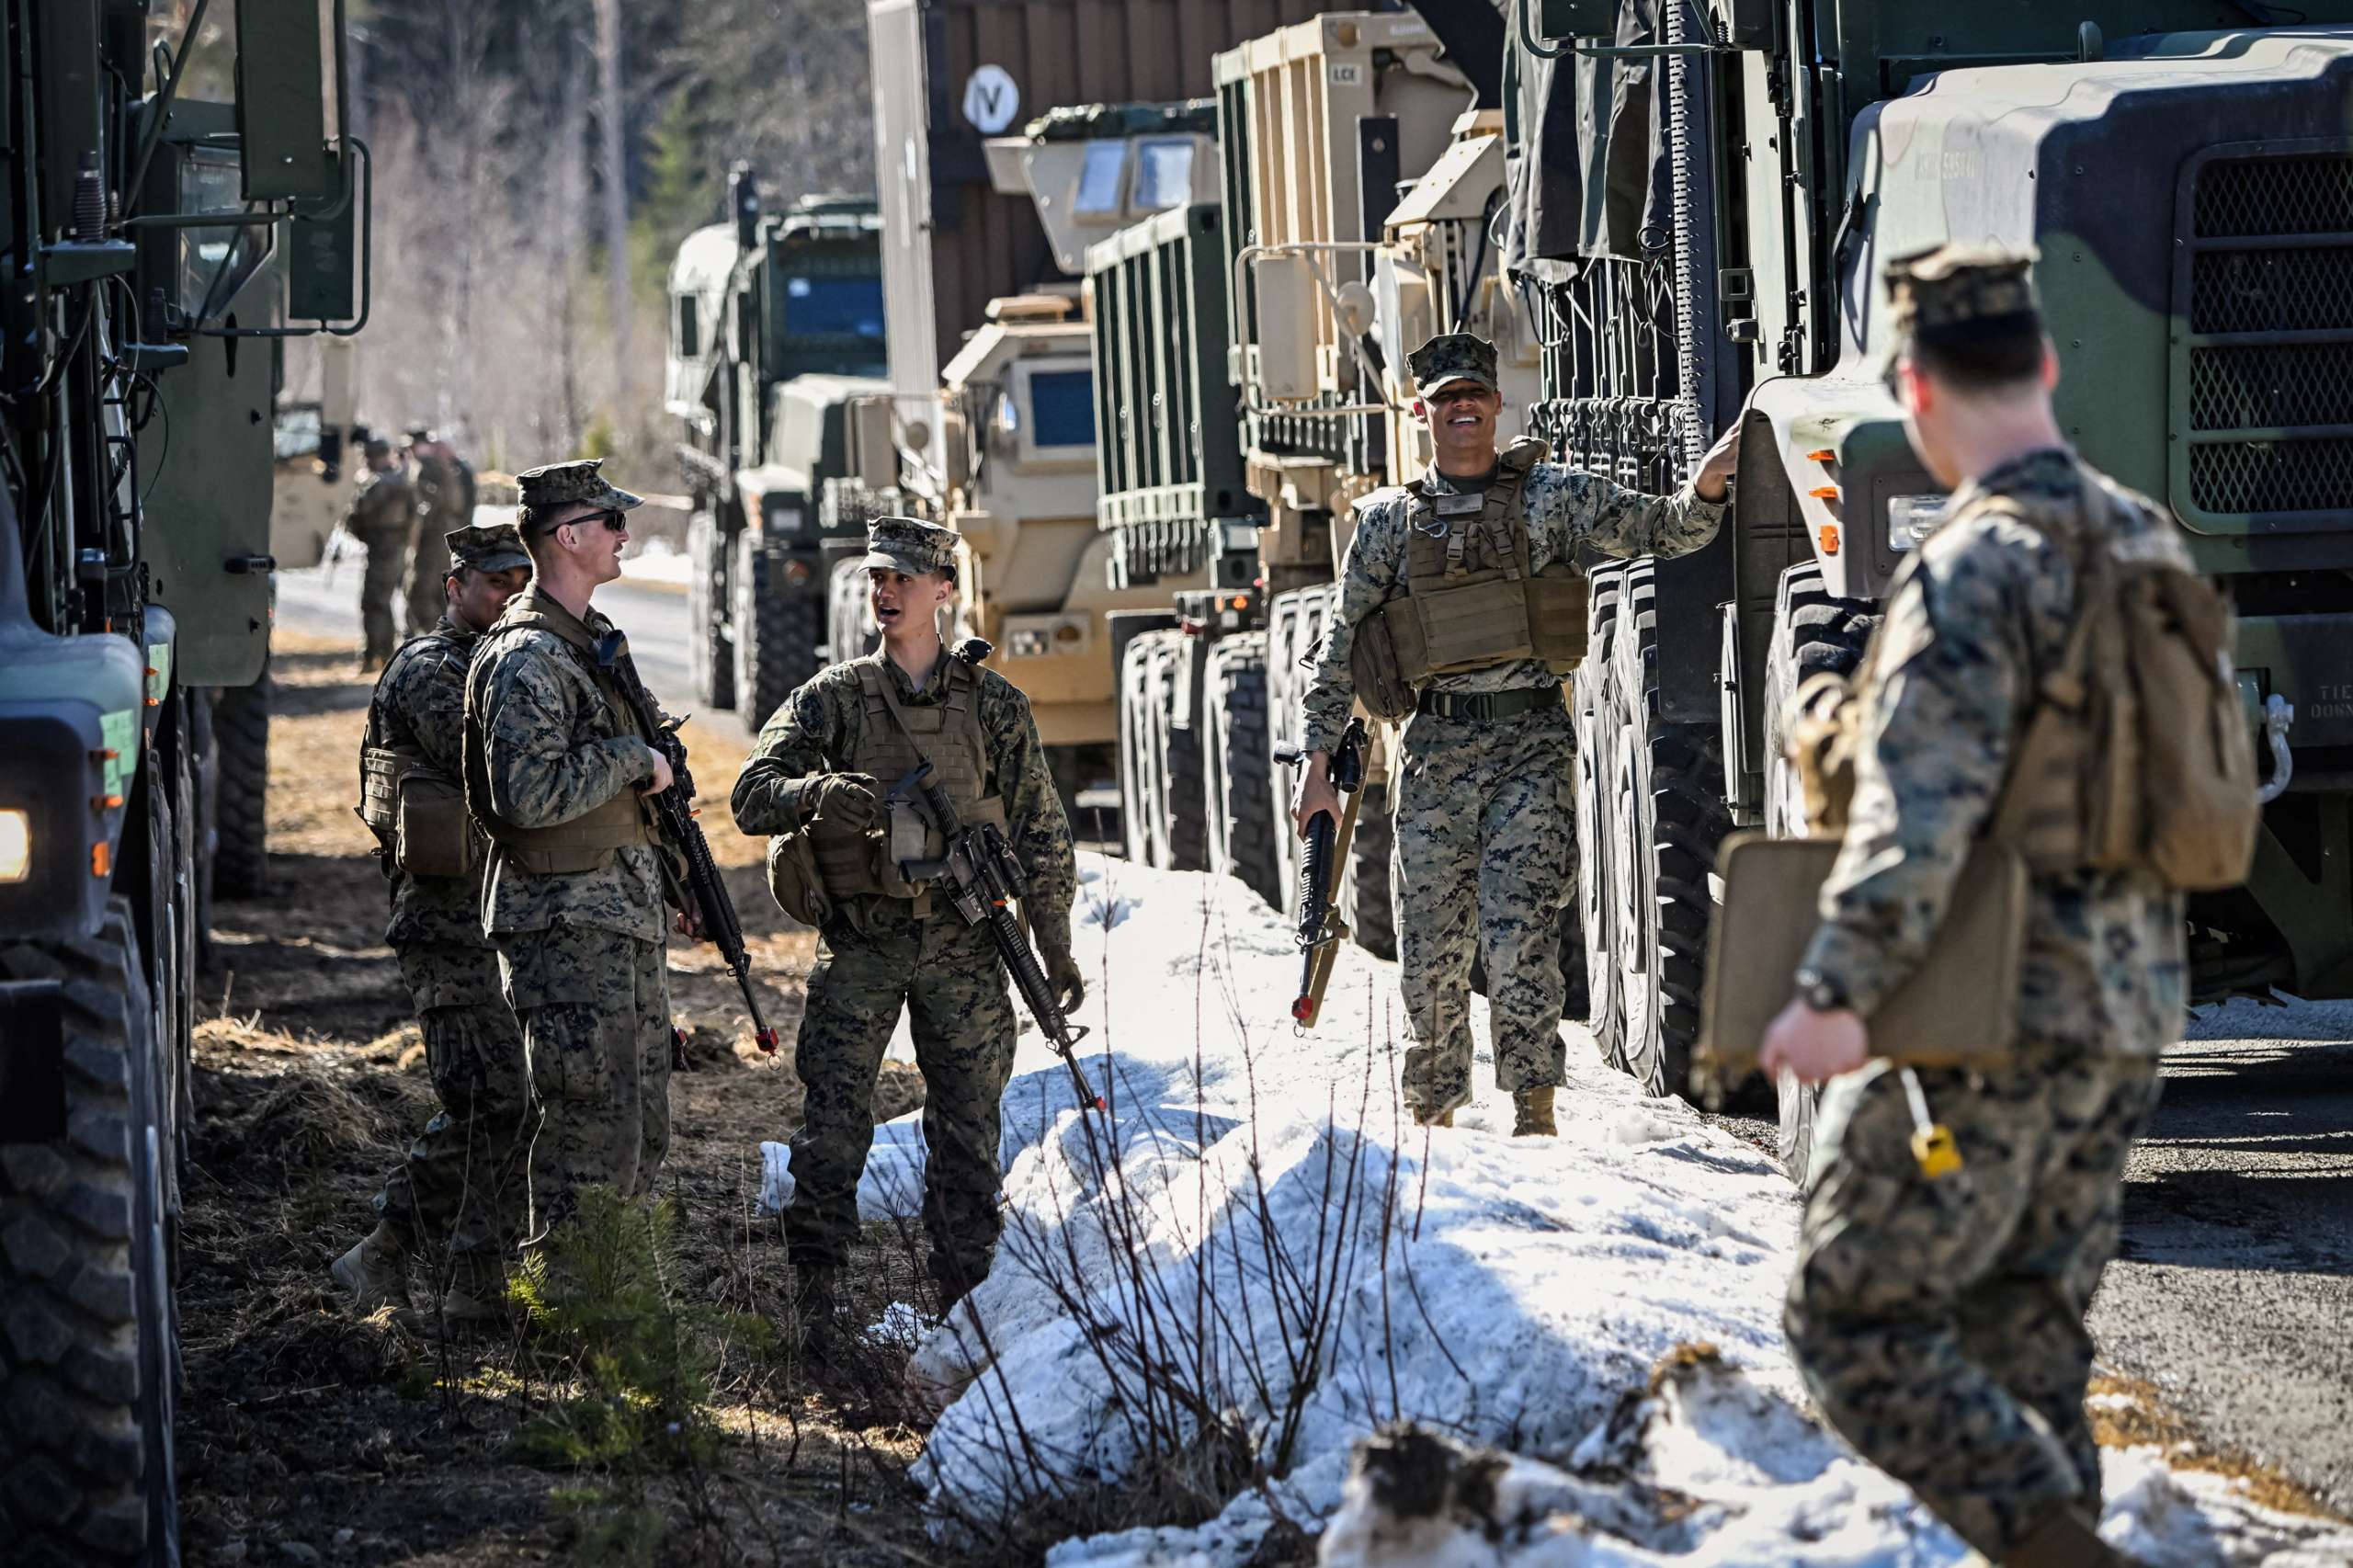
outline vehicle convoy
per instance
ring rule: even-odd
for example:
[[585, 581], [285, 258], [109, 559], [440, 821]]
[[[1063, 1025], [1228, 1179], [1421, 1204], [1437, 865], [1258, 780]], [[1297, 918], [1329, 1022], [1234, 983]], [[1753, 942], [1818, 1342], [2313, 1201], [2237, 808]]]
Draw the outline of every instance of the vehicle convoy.
[[[1911, 451], [1881, 375], [1892, 343], [1881, 269], [1888, 259], [1949, 241], [2040, 246], [2035, 276], [2061, 366], [2059, 421], [2090, 462], [2170, 506], [2200, 566], [2226, 583], [2239, 609], [2238, 681], [2268, 770], [2264, 833], [2245, 887], [2191, 899], [2193, 1001], [2281, 990], [2310, 998], [2353, 994], [2353, 873], [2347, 861], [2353, 709], [2340, 700], [2353, 655], [2353, 446], [2346, 436], [2353, 348], [2341, 300], [2353, 229], [2353, 146], [2342, 115], [2353, 73], [2353, 6], [2304, 6], [2296, 27], [2229, 27], [2273, 9], [2175, 3], [1961, 8], [1890, 0], [1828, 10], [1795, 0], [1654, 8], [1597, 0], [1518, 0], [1506, 71], [1517, 182], [1503, 238], [1508, 271], [1544, 326], [1537, 425], [1563, 459], [1657, 491], [1676, 484], [1720, 430], [1741, 422], [1735, 502], [1718, 540], [1689, 557], [1593, 566], [1589, 652], [1573, 692], [1581, 735], [1577, 800], [1593, 1029], [1611, 1056], [1658, 1091], [1685, 1089], [1702, 983], [1715, 847], [1733, 826], [1802, 831], [1779, 735], [1780, 706], [1805, 672], [1853, 667], [1899, 563], [1934, 525], [1942, 498]], [[1785, 1150], [1802, 1169], [1810, 1142], [1811, 1096], [1783, 1103]]]
[[893, 483], [879, 246], [881, 221], [869, 197], [804, 196], [780, 214], [763, 214], [754, 172], [740, 165], [729, 176], [732, 221], [698, 230], [683, 243], [671, 270], [666, 408], [683, 423], [676, 456], [694, 499], [689, 523], [688, 662], [697, 701], [738, 710], [752, 729], [826, 662], [829, 566], [862, 544], [867, 494]]
[[258, 872], [264, 706], [247, 699], [267, 659], [277, 340], [365, 318], [366, 150], [347, 133], [341, 9], [284, 0], [239, 0], [238, 103], [175, 101], [202, 15], [151, 55], [144, 9], [9, 6], [6, 73], [24, 99], [7, 123], [6, 248], [16, 286], [0, 303], [0, 1278], [8, 1349], [0, 1361], [0, 1537], [9, 1560], [160, 1564], [178, 1562], [171, 1424], [179, 1368], [173, 1270], [188, 1119], [191, 1005], [209, 877], [224, 885]]

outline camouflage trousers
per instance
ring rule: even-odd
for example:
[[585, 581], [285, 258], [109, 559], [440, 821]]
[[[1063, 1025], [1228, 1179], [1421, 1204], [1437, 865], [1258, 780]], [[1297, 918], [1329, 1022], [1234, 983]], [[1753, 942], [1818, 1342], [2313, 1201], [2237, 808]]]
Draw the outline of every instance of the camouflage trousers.
[[523, 1037], [503, 995], [496, 954], [490, 949], [422, 942], [400, 945], [398, 960], [415, 1002], [431, 1081], [442, 1108], [415, 1141], [404, 1163], [390, 1173], [373, 1204], [380, 1217], [406, 1229], [414, 1239], [438, 1243], [446, 1236], [449, 1252], [500, 1252], [517, 1236], [529, 1208], [526, 1165], [530, 1114]]
[[429, 631], [438, 623], [447, 606], [443, 582], [451, 566], [450, 553], [441, 528], [428, 515], [411, 552], [403, 585], [406, 627], [411, 635]]
[[1918, 1071], [1932, 1118], [1952, 1129], [1965, 1168], [1928, 1181], [1909, 1149], [1914, 1124], [1897, 1069], [1881, 1062], [1831, 1084], [1817, 1115], [1818, 1164], [1811, 1184], [1785, 1321], [1794, 1355], [1823, 1413], [1864, 1457], [1904, 1483], [1966, 1540], [1995, 1560], [2049, 1508], [2075, 1499], [2095, 1517], [2100, 1500], [2099, 1457], [2083, 1409], [2093, 1354], [2084, 1312], [2117, 1244], [2122, 1165], [2159, 1097], [2155, 1062], [2031, 1046], [2000, 1072]]
[[1550, 707], [1496, 723], [1419, 714], [1407, 724], [1400, 750], [1392, 869], [1403, 993], [1412, 1040], [1404, 1063], [1403, 1097], [1421, 1116], [1439, 1115], [1471, 1100], [1473, 1051], [1469, 1018], [1473, 951], [1483, 960], [1491, 1010], [1490, 1033], [1498, 1085], [1506, 1092], [1558, 1085], [1564, 1079], [1564, 1048], [1559, 1030], [1567, 992], [1560, 954], [1564, 915], [1574, 887], [1574, 730], [1566, 707]]
[[506, 994], [523, 1029], [531, 1094], [540, 1118], [530, 1153], [530, 1237], [536, 1241], [572, 1212], [579, 1187], [600, 1182], [631, 1195], [649, 1191], [669, 1144], [672, 1028], [663, 946], [606, 930], [558, 926], [543, 931], [496, 934]]
[[936, 897], [934, 914], [919, 920], [904, 901], [871, 899], [864, 933], [838, 915], [824, 930], [796, 1045], [795, 1067], [806, 1089], [804, 1121], [790, 1142], [795, 1190], [783, 1222], [790, 1256], [796, 1265], [840, 1265], [858, 1233], [857, 1189], [872, 1141], [871, 1104], [882, 1059], [904, 1003], [926, 1089], [922, 1125], [926, 1150], [924, 1221], [933, 1247], [932, 1271], [945, 1288], [969, 1287], [987, 1276], [1000, 1228], [999, 1104], [1011, 1071], [1017, 1028], [1005, 971], [986, 926], [970, 925]]
[[[367, 551], [362, 585], [360, 609], [364, 641], [362, 658], [370, 666], [388, 660], [400, 640], [392, 609], [392, 597], [401, 586], [407, 558], [407, 539], [404, 531], [371, 530], [359, 537]], [[439, 607], [437, 597], [435, 608], [438, 617]]]

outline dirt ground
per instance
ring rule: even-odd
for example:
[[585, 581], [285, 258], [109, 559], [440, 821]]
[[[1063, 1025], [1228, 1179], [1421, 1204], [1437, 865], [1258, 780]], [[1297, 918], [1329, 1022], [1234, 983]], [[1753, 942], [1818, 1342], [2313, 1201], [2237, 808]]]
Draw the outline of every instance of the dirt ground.
[[[346, 648], [280, 635], [272, 665], [279, 687], [271, 735], [269, 867], [265, 897], [214, 906], [210, 965], [203, 977], [195, 1085], [199, 1118], [179, 1256], [186, 1387], [176, 1437], [187, 1561], [415, 1564], [883, 1562], [932, 1557], [904, 1469], [919, 1452], [922, 1416], [899, 1382], [909, 1335], [876, 1331], [830, 1368], [798, 1356], [778, 1227], [755, 1214], [761, 1140], [782, 1140], [797, 1126], [801, 1091], [789, 1064], [753, 1049], [741, 999], [713, 949], [672, 942], [670, 985], [694, 1070], [673, 1079], [674, 1142], [661, 1180], [684, 1204], [673, 1285], [680, 1300], [764, 1319], [777, 1329], [767, 1345], [731, 1344], [721, 1360], [708, 1419], [723, 1437], [683, 1460], [537, 1468], [516, 1458], [518, 1435], [566, 1391], [548, 1383], [563, 1374], [521, 1330], [444, 1337], [432, 1316], [358, 1318], [329, 1281], [328, 1264], [374, 1223], [369, 1200], [435, 1108], [406, 995], [383, 934], [387, 900], [368, 833], [353, 814], [359, 737], [369, 692]], [[777, 912], [760, 873], [760, 844], [734, 833], [724, 802], [743, 756], [688, 727], [705, 825], [742, 910], [768, 1018], [791, 1040], [815, 937]], [[916, 1246], [876, 1226], [846, 1291], [854, 1320], [870, 1325], [892, 1300], [931, 1310]], [[878, 1117], [920, 1103], [913, 1070], [885, 1079]], [[430, 1307], [421, 1272], [413, 1296]]]

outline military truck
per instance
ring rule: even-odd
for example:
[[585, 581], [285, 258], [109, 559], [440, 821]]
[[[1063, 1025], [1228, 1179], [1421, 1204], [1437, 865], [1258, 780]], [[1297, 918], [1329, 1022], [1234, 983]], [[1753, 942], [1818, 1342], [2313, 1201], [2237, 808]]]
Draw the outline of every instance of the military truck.
[[[2086, 459], [2170, 507], [2197, 562], [2229, 585], [2241, 616], [2237, 676], [2268, 768], [2264, 833], [2246, 886], [2191, 901], [2192, 999], [2353, 993], [2353, 902], [2347, 844], [2353, 710], [2339, 700], [2353, 613], [2353, 493], [2342, 274], [2353, 233], [2352, 6], [2303, 6], [2295, 26], [2234, 27], [2274, 10], [2172, 0], [2046, 8], [1878, 2], [1838, 10], [1767, 0], [1662, 7], [1590, 0], [1521, 0], [1506, 71], [1515, 185], [1507, 267], [1545, 324], [1538, 425], [1566, 459], [1657, 491], [1677, 483], [1715, 434], [1737, 420], [1743, 446], [1733, 508], [1719, 540], [1688, 558], [1594, 566], [1590, 653], [1574, 684], [1581, 740], [1577, 794], [1595, 1031], [1616, 1059], [1656, 1090], [1683, 1088], [1697, 1025], [1716, 845], [1735, 825], [1798, 831], [1779, 733], [1782, 703], [1803, 671], [1852, 668], [1899, 562], [1935, 525], [1942, 497], [1911, 452], [1881, 374], [1892, 347], [1881, 269], [1887, 258], [1949, 240], [2039, 245], [2036, 277], [2061, 364], [2057, 417]], [[1811, 1141], [1811, 1094], [1782, 1104], [1784, 1150], [1802, 1170]]]
[[176, 101], [196, 28], [151, 50], [144, 8], [10, 5], [5, 54], [11, 97], [3, 246], [16, 284], [0, 301], [0, 1312], [11, 1327], [0, 1370], [0, 1535], [11, 1561], [170, 1563], [178, 1561], [171, 1433], [179, 1371], [173, 1264], [190, 1112], [188, 1066], [203, 884], [210, 872], [218, 690], [249, 687], [265, 669], [270, 617], [272, 437], [279, 337], [365, 319], [366, 155], [347, 130], [341, 12], [302, 0], [240, 0], [237, 103]]
[[803, 196], [782, 213], [763, 214], [754, 172], [740, 165], [729, 176], [732, 221], [695, 231], [681, 245], [671, 272], [665, 407], [683, 425], [676, 456], [694, 499], [689, 521], [688, 647], [691, 681], [699, 702], [738, 710], [753, 729], [826, 661], [829, 567], [863, 532], [863, 512], [827, 506], [828, 491], [868, 475], [881, 488], [895, 481], [886, 421], [859, 451], [860, 406], [889, 412], [880, 248], [881, 219], [870, 197]]

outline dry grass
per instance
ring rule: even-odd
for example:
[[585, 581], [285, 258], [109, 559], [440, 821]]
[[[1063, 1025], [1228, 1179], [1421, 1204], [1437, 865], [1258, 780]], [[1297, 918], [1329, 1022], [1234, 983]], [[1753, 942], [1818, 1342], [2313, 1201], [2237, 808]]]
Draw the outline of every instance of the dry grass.
[[2193, 1425], [2167, 1402], [2161, 1389], [2144, 1381], [2109, 1372], [2095, 1374], [2088, 1388], [2090, 1423], [2097, 1443], [2108, 1448], [2154, 1447], [2163, 1450], [2166, 1463], [2176, 1470], [2203, 1471], [2230, 1479], [2249, 1501], [2278, 1512], [2339, 1520], [2347, 1517], [2295, 1479], [2240, 1451], [2226, 1448], [2211, 1448]]

